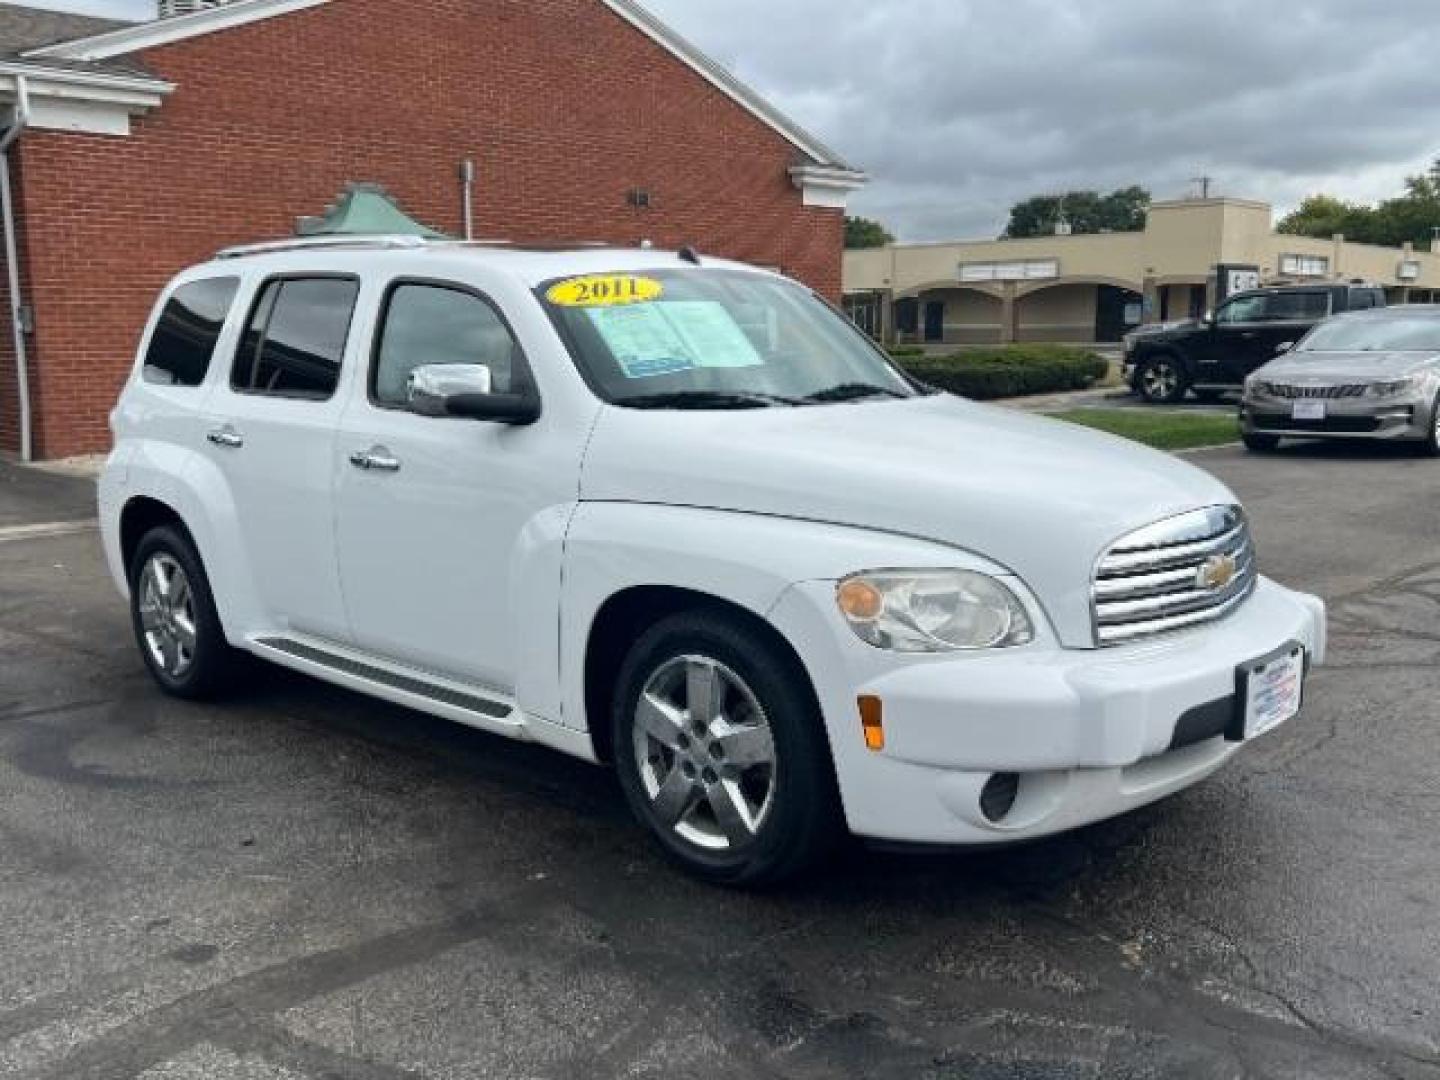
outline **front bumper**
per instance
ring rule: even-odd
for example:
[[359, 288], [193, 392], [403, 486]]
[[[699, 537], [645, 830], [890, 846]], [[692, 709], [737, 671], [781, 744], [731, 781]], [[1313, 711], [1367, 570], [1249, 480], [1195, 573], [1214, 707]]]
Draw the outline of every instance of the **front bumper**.
[[1429, 437], [1433, 421], [1433, 408], [1431, 403], [1418, 399], [1382, 400], [1350, 399], [1326, 400], [1326, 417], [1321, 420], [1296, 420], [1293, 416], [1293, 401], [1284, 399], [1248, 398], [1240, 406], [1241, 429], [1247, 434], [1261, 434], [1297, 438], [1325, 438], [1399, 440], [1419, 440]]
[[[905, 843], [986, 844], [1045, 836], [1123, 813], [1193, 784], [1216, 770], [1243, 745], [1227, 741], [1223, 728], [1233, 709], [1237, 668], [1296, 641], [1320, 664], [1325, 652], [1324, 603], [1262, 579], [1253, 597], [1225, 621], [1118, 649], [1075, 650], [1044, 642], [1011, 651], [915, 658], [871, 650], [833, 619], [833, 584], [816, 581], [790, 589], [772, 613], [771, 619], [800, 646], [821, 699], [849, 827], [859, 836]], [[995, 823], [981, 811], [981, 792], [993, 775], [1019, 773], [1019, 791], [1011, 811]], [[856, 703], [859, 695], [874, 695], [884, 702], [885, 750], [866, 749]]]

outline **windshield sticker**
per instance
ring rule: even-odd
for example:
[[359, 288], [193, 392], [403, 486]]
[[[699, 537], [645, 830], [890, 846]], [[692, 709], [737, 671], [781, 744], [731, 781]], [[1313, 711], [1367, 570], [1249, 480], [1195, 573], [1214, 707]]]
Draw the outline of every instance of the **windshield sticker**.
[[713, 301], [685, 301], [658, 305], [674, 329], [689, 348], [699, 367], [712, 368], [743, 368], [763, 365], [763, 360], [747, 335], [723, 304]]
[[589, 309], [586, 313], [628, 379], [636, 379], [654, 377], [692, 369], [696, 366], [693, 356], [657, 305]]
[[597, 275], [569, 279], [553, 286], [546, 292], [547, 300], [557, 307], [608, 308], [655, 301], [664, 296], [664, 285], [656, 279], [631, 275]]
[[708, 301], [687, 301], [587, 310], [587, 315], [628, 378], [646, 378], [698, 368], [743, 368], [763, 365], [763, 361], [748, 337], [721, 303]]

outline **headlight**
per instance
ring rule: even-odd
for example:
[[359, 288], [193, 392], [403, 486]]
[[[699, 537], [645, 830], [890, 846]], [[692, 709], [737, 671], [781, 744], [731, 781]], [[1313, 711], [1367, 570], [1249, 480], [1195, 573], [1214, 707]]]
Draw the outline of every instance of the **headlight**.
[[1022, 604], [1008, 587], [992, 576], [965, 570], [901, 570], [861, 573], [842, 580], [837, 589], [837, 603], [848, 624], [862, 640], [878, 648], [905, 653], [929, 653], [1017, 646], [1032, 642], [1035, 632]]
[[1408, 392], [1417, 386], [1418, 380], [1410, 378], [1396, 381], [1372, 383], [1368, 388], [1368, 394], [1373, 397], [1392, 397]]

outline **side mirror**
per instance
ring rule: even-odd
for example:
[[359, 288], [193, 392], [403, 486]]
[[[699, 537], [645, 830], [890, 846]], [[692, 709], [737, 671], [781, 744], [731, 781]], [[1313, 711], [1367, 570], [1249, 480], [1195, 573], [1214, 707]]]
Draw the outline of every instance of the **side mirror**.
[[1276, 348], [1276, 355], [1283, 355], [1292, 351], [1295, 347], [1296, 343], [1292, 341], [1289, 341], [1278, 344]]
[[520, 426], [534, 424], [541, 416], [540, 400], [533, 393], [499, 394], [493, 393], [493, 377], [489, 367], [478, 364], [426, 365], [415, 369], [410, 375], [407, 387], [407, 403], [410, 411], [420, 415], [439, 418], [457, 418], [497, 422]]

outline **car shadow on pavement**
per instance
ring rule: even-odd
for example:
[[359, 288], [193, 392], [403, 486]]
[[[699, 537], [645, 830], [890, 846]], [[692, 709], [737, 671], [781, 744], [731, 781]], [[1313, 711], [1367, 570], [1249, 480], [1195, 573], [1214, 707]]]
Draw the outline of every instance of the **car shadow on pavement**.
[[[513, 805], [518, 816], [534, 813], [534, 829], [560, 829], [560, 836], [534, 836], [537, 844], [556, 840], [594, 858], [597, 877], [623, 884], [626, 875], [607, 872], [599, 860], [643, 860], [648, 889], [689, 891], [696, 883], [668, 864], [630, 814], [612, 771], [536, 745], [514, 741], [326, 684], [289, 670], [256, 661], [240, 704], [275, 723], [304, 723], [323, 741], [358, 740], [381, 752], [399, 754], [447, 787], [482, 784]], [[1117, 852], [1142, 840], [1157, 817], [1167, 813], [1165, 803], [1060, 836], [993, 848], [885, 848], [849, 838], [826, 862], [802, 878], [763, 893], [772, 903], [802, 907], [822, 898], [828, 908], [900, 901], [907, 907], [927, 892], [945, 896], [947, 904], [959, 897], [1042, 901], [1078, 887]], [[483, 831], [483, 823], [456, 822], [457, 835]]]

